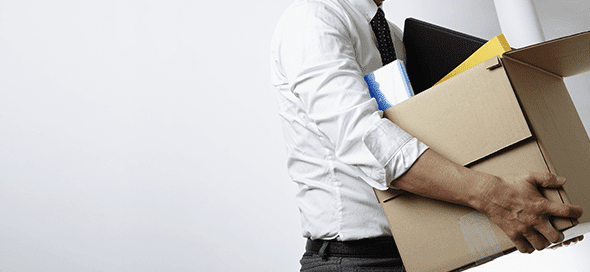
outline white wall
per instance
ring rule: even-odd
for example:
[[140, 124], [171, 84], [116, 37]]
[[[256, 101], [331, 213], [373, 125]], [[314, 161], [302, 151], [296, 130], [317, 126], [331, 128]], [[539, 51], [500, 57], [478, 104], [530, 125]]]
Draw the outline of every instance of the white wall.
[[[590, 19], [588, 15], [590, 12], [590, 1], [581, 0], [567, 1], [543, 0], [536, 0], [534, 1], [546, 39], [553, 39], [590, 30]], [[590, 134], [590, 72], [564, 79], [578, 112], [581, 117], [587, 132]]]
[[243, 1], [224, 3], [209, 1], [72, 1], [18, 1], [0, 0], [0, 271], [280, 271], [297, 269], [303, 243], [299, 229], [298, 212], [293, 200], [295, 185], [288, 180], [274, 96], [269, 81], [268, 54], [270, 37], [278, 17], [290, 1], [270, 2], [262, 10], [260, 5]]
[[[273, 91], [269, 84], [268, 49], [272, 31], [281, 13], [292, 0], [269, 1], [263, 4], [249, 2], [122, 0], [80, 1], [0, 0], [0, 271], [297, 271], [304, 241], [300, 236], [298, 212], [293, 200], [296, 190], [286, 173], [283, 147]], [[407, 16], [417, 17], [485, 38], [500, 34], [491, 0], [410, 1], [393, 0], [385, 4], [387, 16], [400, 25]], [[536, 1], [547, 38], [589, 29], [582, 12], [590, 9], [584, 2], [567, 1], [567, 8], [555, 7], [555, 1]], [[586, 125], [590, 116], [586, 86], [590, 86], [586, 77], [576, 77], [569, 86]], [[588, 252], [588, 242], [552, 253], [551, 258], [560, 252], [572, 255]], [[484, 22], [472, 23], [477, 18], [485, 18]]]
[[402, 0], [389, 0], [384, 3], [383, 7], [388, 19], [403, 29], [404, 21], [407, 17], [411, 17], [439, 25], [482, 38], [488, 39], [502, 33], [499, 24], [495, 11], [493, 0], [459, 0], [445, 1], [421, 0], [404, 1]]

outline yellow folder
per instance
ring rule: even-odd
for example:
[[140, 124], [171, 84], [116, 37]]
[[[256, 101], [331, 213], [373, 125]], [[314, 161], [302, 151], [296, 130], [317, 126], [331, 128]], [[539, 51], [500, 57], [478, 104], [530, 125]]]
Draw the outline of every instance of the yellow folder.
[[448, 74], [440, 80], [434, 85], [436, 85], [454, 76], [475, 66], [480, 63], [489, 59], [495, 56], [501, 56], [505, 52], [510, 51], [511, 49], [508, 43], [503, 34], [500, 34], [490, 40], [481, 47], [468, 58]]

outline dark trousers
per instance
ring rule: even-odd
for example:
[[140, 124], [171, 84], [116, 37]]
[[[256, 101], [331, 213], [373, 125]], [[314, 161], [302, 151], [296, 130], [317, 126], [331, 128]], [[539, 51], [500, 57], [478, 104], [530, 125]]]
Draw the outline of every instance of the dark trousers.
[[400, 256], [394, 241], [391, 237], [383, 237], [347, 242], [339, 242], [334, 240], [326, 241], [317, 241], [308, 240], [305, 252], [300, 262], [302, 272], [347, 272], [366, 271], [379, 272], [384, 271], [404, 272], [405, 270]]

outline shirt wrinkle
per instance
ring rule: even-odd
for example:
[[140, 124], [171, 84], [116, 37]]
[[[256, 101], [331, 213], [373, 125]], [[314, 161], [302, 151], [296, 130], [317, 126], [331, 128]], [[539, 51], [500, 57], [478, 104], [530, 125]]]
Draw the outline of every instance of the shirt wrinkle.
[[[385, 123], [374, 99], [370, 97], [364, 75], [381, 67], [381, 60], [369, 22], [378, 9], [373, 0], [298, 0], [288, 8], [279, 21], [271, 43], [271, 81], [277, 91], [277, 97], [287, 155], [287, 168], [292, 180], [298, 184], [299, 191], [295, 199], [300, 211], [303, 237], [315, 239], [325, 239], [354, 240], [391, 234], [382, 209], [375, 197], [373, 189], [385, 190], [391, 178], [404, 173], [424, 149], [423, 144], [411, 144], [413, 138], [391, 122]], [[392, 38], [396, 47], [396, 55], [403, 61], [405, 56], [399, 28], [392, 25]]]
[[409, 142], [413, 140], [413, 138], [408, 138], [410, 139], [404, 140], [406, 141], [402, 144], [401, 145], [389, 159], [387, 160], [386, 165], [390, 163], [398, 154], [402, 153], [404, 149], [403, 149]]

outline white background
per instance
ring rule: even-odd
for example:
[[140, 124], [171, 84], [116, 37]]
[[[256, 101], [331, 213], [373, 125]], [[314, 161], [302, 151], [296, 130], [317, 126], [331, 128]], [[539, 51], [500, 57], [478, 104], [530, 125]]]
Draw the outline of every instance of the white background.
[[[293, 200], [296, 189], [286, 172], [284, 151], [273, 91], [269, 82], [269, 42], [276, 22], [291, 0], [257, 2], [232, 0], [223, 2], [209, 1], [118, 0], [80, 1], [0, 0], [0, 271], [297, 271], [304, 243], [300, 235], [298, 212]], [[415, 17], [487, 39], [501, 33], [492, 0], [406, 1], [392, 0], [383, 5], [388, 18], [403, 28], [404, 17]], [[558, 271], [565, 266], [571, 271], [589, 271], [590, 242], [584, 241], [573, 247], [524, 255], [515, 253], [473, 270], [482, 271]], [[588, 1], [535, 1], [546, 37], [550, 39], [590, 29]], [[585, 74], [566, 81], [585, 126], [590, 129], [590, 75]]]

